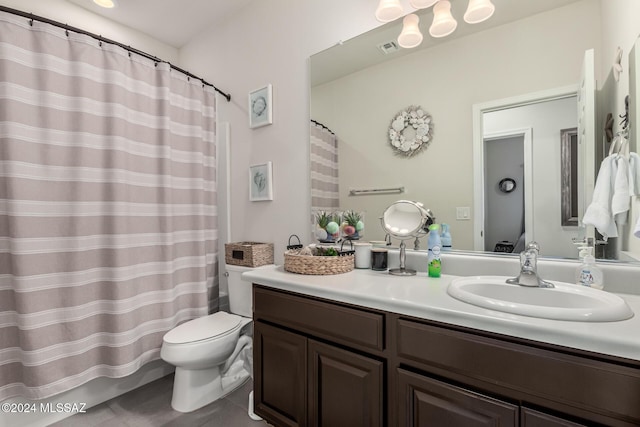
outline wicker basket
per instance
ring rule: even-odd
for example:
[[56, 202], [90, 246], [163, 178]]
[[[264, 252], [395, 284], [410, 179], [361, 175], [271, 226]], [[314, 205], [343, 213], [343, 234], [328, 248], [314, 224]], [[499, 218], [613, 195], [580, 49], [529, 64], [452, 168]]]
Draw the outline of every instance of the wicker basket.
[[308, 275], [328, 275], [345, 273], [354, 270], [354, 255], [338, 256], [314, 256], [290, 254], [285, 253], [284, 269], [290, 272]]
[[269, 264], [273, 264], [274, 260], [274, 245], [271, 243], [249, 242], [225, 243], [225, 260], [226, 264], [236, 265], [248, 267], [257, 267]]

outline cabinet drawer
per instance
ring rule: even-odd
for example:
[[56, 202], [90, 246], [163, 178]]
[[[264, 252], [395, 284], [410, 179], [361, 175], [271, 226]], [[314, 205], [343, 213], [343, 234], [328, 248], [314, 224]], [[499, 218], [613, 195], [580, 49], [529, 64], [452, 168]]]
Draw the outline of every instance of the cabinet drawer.
[[544, 413], [524, 407], [521, 410], [521, 421], [520, 426], [523, 427], [588, 427], [584, 424], [578, 423], [560, 418]]
[[337, 343], [352, 347], [384, 351], [384, 314], [378, 312], [365, 310], [333, 302], [329, 304], [319, 300], [264, 288], [254, 284], [253, 292], [254, 304], [254, 320], [266, 320]]
[[399, 319], [396, 324], [398, 355], [404, 363], [457, 380], [462, 381], [495, 393], [509, 395], [580, 417], [594, 413], [624, 421], [618, 425], [640, 425], [640, 369], [632, 367], [516, 343], [404, 319]]
[[399, 421], [398, 425], [405, 426], [491, 427], [495, 426], [508, 427], [514, 427], [518, 425], [518, 406], [460, 388], [437, 380], [399, 369], [398, 378], [399, 396], [398, 400]]

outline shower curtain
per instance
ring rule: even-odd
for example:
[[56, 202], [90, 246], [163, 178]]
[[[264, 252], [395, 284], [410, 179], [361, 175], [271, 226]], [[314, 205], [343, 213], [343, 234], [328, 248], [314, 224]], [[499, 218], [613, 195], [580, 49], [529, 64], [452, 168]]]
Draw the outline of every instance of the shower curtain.
[[47, 24], [2, 12], [0, 16], [0, 401], [15, 395], [37, 400], [65, 391], [98, 377], [121, 377], [131, 374], [147, 362], [158, 358], [164, 332], [185, 321], [217, 310], [217, 225], [215, 163], [215, 93], [210, 88], [163, 63], [156, 63], [121, 48]]
[[312, 120], [310, 124], [310, 155], [312, 213], [320, 210], [325, 211], [334, 211], [338, 209], [339, 205], [338, 159], [338, 140], [335, 134], [325, 126]]

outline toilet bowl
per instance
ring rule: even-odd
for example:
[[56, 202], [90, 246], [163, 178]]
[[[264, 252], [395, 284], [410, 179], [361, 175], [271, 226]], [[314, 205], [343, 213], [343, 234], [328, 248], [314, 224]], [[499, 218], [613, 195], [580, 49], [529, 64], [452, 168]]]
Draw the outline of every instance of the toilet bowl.
[[174, 410], [181, 412], [190, 412], [215, 401], [236, 389], [249, 378], [249, 371], [242, 375], [235, 374], [223, 381], [223, 378], [230, 365], [243, 348], [251, 344], [251, 337], [240, 338], [241, 331], [252, 321], [252, 290], [251, 283], [242, 281], [241, 274], [251, 268], [228, 265], [226, 269], [228, 273], [229, 301], [230, 312], [217, 312], [210, 315], [188, 321], [174, 328], [164, 335], [160, 358], [176, 367], [171, 405]]

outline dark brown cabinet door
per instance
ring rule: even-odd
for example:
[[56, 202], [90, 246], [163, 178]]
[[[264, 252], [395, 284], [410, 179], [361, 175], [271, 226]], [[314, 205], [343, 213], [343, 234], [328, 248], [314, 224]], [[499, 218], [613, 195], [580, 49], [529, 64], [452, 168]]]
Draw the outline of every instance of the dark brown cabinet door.
[[521, 427], [585, 427], [586, 425], [570, 421], [524, 407], [521, 407]]
[[257, 321], [254, 325], [254, 400], [255, 412], [269, 422], [277, 426], [306, 426], [306, 382], [307, 338]]
[[308, 343], [309, 361], [308, 365], [309, 397], [309, 426], [340, 427], [375, 427], [384, 425], [383, 395], [384, 391], [384, 363], [380, 361], [345, 350], [315, 341], [309, 339]]
[[518, 425], [518, 406], [504, 402], [401, 369], [398, 369], [398, 413], [400, 426], [421, 426], [476, 427], [496, 426], [505, 427]]

